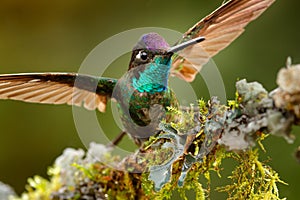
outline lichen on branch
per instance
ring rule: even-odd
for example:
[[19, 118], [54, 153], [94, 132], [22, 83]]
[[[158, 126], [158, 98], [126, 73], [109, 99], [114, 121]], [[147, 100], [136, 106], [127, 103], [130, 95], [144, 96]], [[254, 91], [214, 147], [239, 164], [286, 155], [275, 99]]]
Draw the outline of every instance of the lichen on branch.
[[[197, 199], [204, 199], [208, 197], [211, 191], [210, 184], [212, 173], [217, 173], [221, 180], [222, 168], [222, 162], [226, 159], [234, 159], [237, 163], [230, 177], [231, 183], [214, 189], [219, 192], [227, 192], [229, 199], [280, 199], [277, 184], [285, 184], [279, 177], [278, 173], [270, 167], [266, 161], [259, 161], [258, 148], [264, 149], [262, 142], [267, 136], [277, 136], [282, 137], [291, 144], [294, 138], [290, 133], [292, 125], [299, 125], [300, 111], [300, 78], [296, 74], [300, 74], [300, 65], [289, 65], [280, 71], [277, 78], [278, 88], [269, 93], [257, 82], [248, 83], [245, 79], [236, 82], [236, 98], [225, 105], [221, 104], [216, 97], [212, 97], [209, 101], [199, 100], [197, 109], [180, 110], [173, 108], [168, 109], [181, 119], [171, 123], [160, 122], [160, 133], [152, 137], [139, 149], [134, 153], [122, 159], [111, 154], [111, 149], [101, 144], [92, 143], [87, 153], [82, 150], [66, 149], [62, 155], [56, 159], [54, 166], [49, 169], [49, 180], [37, 176], [30, 179], [25, 193], [20, 197], [12, 197], [12, 199], [51, 199], [56, 200], [69, 199], [170, 199], [176, 190], [183, 199], [187, 199], [186, 191], [193, 190]], [[203, 177], [204, 182], [198, 181]]]

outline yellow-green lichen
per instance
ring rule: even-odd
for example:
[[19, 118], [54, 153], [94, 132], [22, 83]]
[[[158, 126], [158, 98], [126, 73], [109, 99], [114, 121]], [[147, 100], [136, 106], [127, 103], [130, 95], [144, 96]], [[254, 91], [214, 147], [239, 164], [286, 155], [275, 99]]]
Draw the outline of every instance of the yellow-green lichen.
[[[111, 155], [109, 151], [99, 155], [104, 160], [114, 164], [109, 166], [90, 157], [79, 150], [66, 152], [70, 161], [49, 169], [50, 181], [38, 176], [28, 180], [27, 191], [19, 198], [13, 200], [35, 200], [80, 199], [84, 197], [108, 199], [156, 199], [172, 199], [176, 190], [182, 199], [188, 199], [187, 191], [193, 191], [196, 199], [207, 199], [211, 190], [211, 174], [216, 173], [219, 179], [222, 179], [222, 164], [225, 159], [233, 159], [237, 163], [229, 178], [232, 183], [216, 188], [217, 192], [226, 192], [229, 199], [280, 199], [277, 183], [285, 184], [274, 170], [264, 162], [259, 161], [258, 149], [250, 145], [241, 150], [229, 151], [226, 146], [219, 143], [221, 137], [224, 137], [225, 126], [230, 125], [235, 128], [242, 124], [241, 130], [246, 130], [247, 117], [240, 114], [240, 104], [245, 104], [236, 92], [236, 100], [227, 102], [230, 105], [221, 105], [215, 98], [208, 102], [202, 100], [198, 101], [199, 111], [194, 110], [193, 108], [182, 110], [170, 107], [169, 112], [174, 112], [179, 120], [169, 124], [161, 123], [161, 132], [157, 135], [151, 136], [137, 152], [121, 160], [118, 156]], [[251, 131], [250, 139], [259, 144], [260, 148], [265, 151], [262, 142], [268, 135], [259, 130]], [[153, 174], [159, 176], [161, 172], [169, 173], [170, 177], [165, 176], [163, 181], [153, 178]], [[256, 118], [251, 118], [250, 123], [257, 122]], [[228, 130], [227, 134], [232, 134], [232, 129]], [[97, 153], [99, 151], [92, 151], [89, 148], [89, 152]], [[157, 191], [157, 182], [161, 184]], [[267, 130], [264, 124], [262, 130]], [[185, 138], [185, 144], [180, 140]], [[62, 181], [66, 178], [72, 181]], [[62, 173], [65, 169], [69, 173]], [[247, 136], [248, 132], [242, 132]], [[137, 169], [143, 169], [137, 173]], [[64, 162], [64, 158], [59, 161]], [[184, 167], [187, 163], [188, 167]]]
[[231, 154], [230, 157], [239, 162], [229, 178], [232, 183], [228, 185], [221, 187], [217, 188], [217, 191], [222, 192], [228, 192], [228, 199], [280, 199], [278, 190], [277, 183], [281, 183], [285, 184], [279, 177], [278, 173], [274, 171], [271, 167], [263, 163], [258, 160], [258, 149], [254, 149], [239, 153]]

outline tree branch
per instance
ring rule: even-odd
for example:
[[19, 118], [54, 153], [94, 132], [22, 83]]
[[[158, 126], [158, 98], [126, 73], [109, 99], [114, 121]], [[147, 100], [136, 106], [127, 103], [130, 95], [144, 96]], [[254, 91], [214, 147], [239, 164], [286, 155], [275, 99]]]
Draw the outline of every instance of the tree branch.
[[[281, 136], [289, 143], [293, 142], [294, 137], [290, 134], [292, 125], [299, 125], [300, 111], [300, 65], [294, 65], [288, 64], [287, 68], [281, 69], [277, 77], [278, 88], [269, 93], [257, 82], [248, 83], [245, 79], [236, 82], [236, 99], [228, 101], [228, 105], [221, 105], [217, 97], [213, 97], [207, 102], [200, 100], [198, 104], [199, 109], [183, 111], [172, 108], [168, 108], [180, 117], [180, 121], [168, 124], [162, 122], [160, 126], [161, 130], [160, 134], [152, 137], [135, 153], [121, 159], [116, 156], [111, 155], [111, 149], [103, 145], [92, 143], [87, 153], [82, 150], [66, 149], [62, 155], [56, 159], [54, 166], [49, 171], [50, 181], [37, 176], [28, 181], [27, 191], [20, 197], [14, 197], [14, 199], [72, 199], [159, 199], [170, 198], [174, 190], [178, 191], [182, 198], [188, 198], [184, 195], [186, 190], [194, 190], [198, 200], [209, 196], [210, 186], [210, 174], [215, 172], [220, 175], [222, 162], [225, 159], [234, 159], [238, 162], [230, 177], [232, 183], [216, 189], [220, 192], [227, 192], [229, 197], [235, 199], [243, 199], [269, 197], [279, 200], [279, 193], [276, 183], [283, 183], [276, 172], [264, 162], [259, 161], [258, 148], [264, 148], [261, 142], [269, 135]], [[199, 181], [200, 175], [206, 179], [205, 183]]]

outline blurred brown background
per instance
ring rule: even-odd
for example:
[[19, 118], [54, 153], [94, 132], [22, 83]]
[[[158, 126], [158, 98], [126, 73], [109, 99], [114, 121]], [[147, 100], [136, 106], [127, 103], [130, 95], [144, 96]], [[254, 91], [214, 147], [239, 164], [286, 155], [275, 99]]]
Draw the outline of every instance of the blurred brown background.
[[[0, 73], [59, 71], [77, 71], [83, 60], [92, 49], [102, 41], [111, 36], [125, 30], [140, 27], [162, 27], [184, 32], [196, 22], [219, 6], [223, 0], [205, 1], [188, 0], [184, 1], [132, 0], [128, 1], [100, 1], [92, 0], [88, 1], [72, 0], [59, 1], [17, 0], [2, 0], [0, 4]], [[37, 174], [46, 176], [47, 166], [51, 165], [56, 157], [67, 147], [83, 148], [74, 126], [71, 107], [64, 105], [59, 106], [31, 104], [20, 102], [2, 100], [0, 104], [0, 180], [13, 186], [18, 193], [23, 192], [27, 178]], [[234, 84], [238, 78], [246, 78], [250, 81], [258, 81], [264, 85], [266, 89], [271, 90], [276, 87], [275, 82], [277, 71], [284, 66], [287, 56], [291, 56], [294, 63], [300, 63], [300, 23], [299, 1], [277, 0], [261, 17], [247, 27], [246, 32], [225, 50], [213, 58], [222, 74], [225, 84], [228, 98], [233, 98], [235, 90]], [[281, 197], [285, 196], [291, 199], [296, 199], [300, 194], [298, 182], [300, 178], [300, 166], [293, 157], [293, 153], [300, 141], [296, 139], [295, 144], [289, 145], [281, 138], [270, 137], [265, 141], [267, 153], [262, 153], [263, 158], [271, 157], [270, 165], [279, 172], [282, 179], [287, 182], [290, 186], [280, 185]], [[118, 63], [119, 74], [123, 73], [127, 68], [129, 57], [124, 57]], [[106, 114], [99, 114], [100, 121], [107, 123], [112, 121], [110, 111]], [[218, 178], [214, 177], [212, 186], [222, 185]], [[212, 191], [212, 199], [225, 197], [219, 195]], [[204, 88], [200, 95], [207, 99], [208, 95]], [[121, 146], [133, 146], [128, 139]], [[117, 133], [118, 129], [112, 125], [109, 130]], [[228, 170], [223, 173], [223, 179], [230, 174]], [[296, 136], [300, 129], [293, 129]]]

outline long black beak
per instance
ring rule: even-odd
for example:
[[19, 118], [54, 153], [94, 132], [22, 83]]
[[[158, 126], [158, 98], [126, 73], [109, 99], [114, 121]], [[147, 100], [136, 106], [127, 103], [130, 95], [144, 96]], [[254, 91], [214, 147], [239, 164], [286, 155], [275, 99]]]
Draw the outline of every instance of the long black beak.
[[168, 53], [174, 53], [179, 51], [191, 45], [193, 45], [205, 40], [205, 38], [203, 37], [198, 37], [193, 39], [192, 39], [177, 45], [169, 48], [168, 51]]

